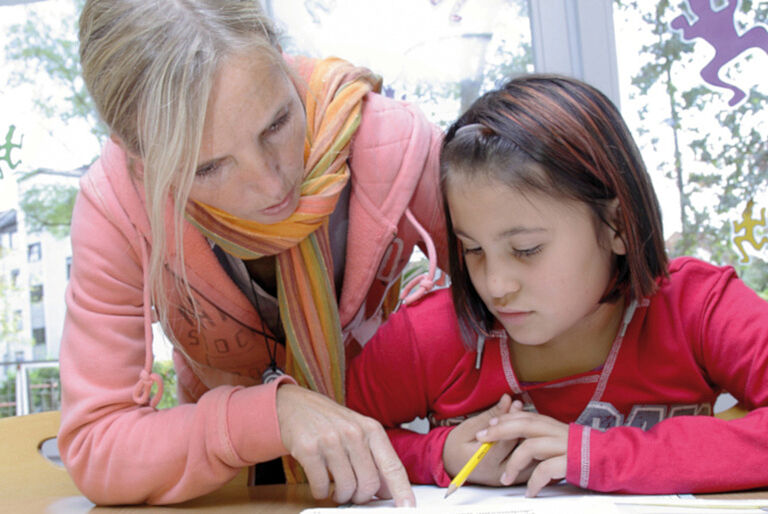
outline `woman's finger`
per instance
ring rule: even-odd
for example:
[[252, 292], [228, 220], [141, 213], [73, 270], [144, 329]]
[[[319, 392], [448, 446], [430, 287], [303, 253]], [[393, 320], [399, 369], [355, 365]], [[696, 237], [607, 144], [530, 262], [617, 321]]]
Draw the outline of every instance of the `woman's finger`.
[[397, 507], [416, 507], [415, 496], [411, 487], [406, 470], [392, 446], [384, 430], [380, 428], [369, 435], [369, 443], [372, 456], [381, 475], [385, 487], [391, 495]]
[[[370, 501], [381, 487], [380, 473], [373, 458], [371, 449], [368, 442], [370, 437], [369, 431], [373, 431], [377, 428], [382, 430], [377, 422], [364, 418], [359, 425], [352, 425], [348, 428], [345, 438], [347, 442], [347, 452], [356, 480], [356, 488], [352, 497], [352, 502], [358, 504]], [[371, 422], [376, 426], [371, 426]]]
[[333, 499], [338, 503], [345, 503], [349, 502], [355, 492], [357, 485], [355, 474], [353, 471], [346, 448], [339, 433], [334, 430], [329, 433], [323, 434], [320, 439], [321, 449], [329, 472], [333, 478], [334, 488]]
[[292, 455], [301, 465], [307, 478], [312, 496], [316, 499], [323, 499], [328, 498], [330, 491], [330, 480], [325, 462], [318, 452], [298, 452]]

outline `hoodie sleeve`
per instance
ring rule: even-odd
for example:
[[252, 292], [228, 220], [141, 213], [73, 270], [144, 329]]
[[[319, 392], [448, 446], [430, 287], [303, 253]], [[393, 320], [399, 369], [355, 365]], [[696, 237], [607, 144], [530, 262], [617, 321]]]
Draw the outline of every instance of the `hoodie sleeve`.
[[98, 189], [86, 175], [73, 212], [72, 230], [73, 262], [66, 298], [67, 310], [61, 346], [62, 418], [58, 441], [62, 459], [79, 489], [96, 504], [175, 503], [205, 494], [216, 489], [234, 477], [240, 468], [285, 454], [276, 415], [276, 389], [281, 382], [251, 387], [217, 387], [203, 394], [197, 403], [160, 410], [134, 401], [134, 390], [145, 365], [146, 350], [145, 329], [150, 320], [145, 318], [143, 270], [140, 236], [119, 208], [113, 208], [117, 202], [104, 180]]
[[768, 413], [768, 304], [737, 278], [732, 268], [716, 268], [690, 261], [685, 264], [685, 279], [679, 297], [666, 303], [680, 306], [676, 317], [685, 325], [686, 341], [675, 341], [675, 344], [691, 344], [702, 373], [709, 382], [730, 392], [750, 413], [742, 418], [728, 421], [709, 416], [677, 416], [661, 421], [648, 430], [623, 426], [601, 431], [574, 424], [569, 428], [567, 481], [596, 491], [647, 494], [716, 492], [768, 487], [768, 446], [765, 442]]

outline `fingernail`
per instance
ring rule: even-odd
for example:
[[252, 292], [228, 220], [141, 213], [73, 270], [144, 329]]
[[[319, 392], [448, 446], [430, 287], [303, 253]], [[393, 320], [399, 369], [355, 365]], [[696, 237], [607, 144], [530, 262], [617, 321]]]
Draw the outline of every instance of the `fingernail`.
[[505, 473], [502, 474], [500, 478], [500, 481], [502, 485], [509, 485], [508, 480], [508, 476], [505, 471]]
[[415, 508], [415, 501], [409, 498], [405, 499], [401, 500], [397, 506], [397, 507], [408, 508]]
[[486, 437], [488, 431], [485, 429], [482, 430], [476, 433], [476, 438]]
[[499, 422], [498, 418], [493, 418], [489, 421], [489, 425], [494, 426]]

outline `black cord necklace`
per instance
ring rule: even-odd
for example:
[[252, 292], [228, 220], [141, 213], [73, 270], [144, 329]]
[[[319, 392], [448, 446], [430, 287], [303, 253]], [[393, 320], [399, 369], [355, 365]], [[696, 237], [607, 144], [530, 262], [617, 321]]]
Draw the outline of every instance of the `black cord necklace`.
[[[282, 369], [278, 366], [276, 361], [277, 353], [277, 347], [282, 342], [268, 332], [259, 303], [259, 296], [254, 286], [254, 280], [248, 276], [250, 286], [254, 300], [254, 305], [257, 311], [262, 329], [253, 329], [257, 334], [261, 335], [264, 339], [269, 359], [269, 364], [262, 374], [262, 384], [267, 384], [273, 381], [279, 377], [285, 374]], [[281, 333], [277, 334], [283, 338], [281, 323], [278, 314], [277, 327]], [[270, 347], [270, 341], [272, 344]]]

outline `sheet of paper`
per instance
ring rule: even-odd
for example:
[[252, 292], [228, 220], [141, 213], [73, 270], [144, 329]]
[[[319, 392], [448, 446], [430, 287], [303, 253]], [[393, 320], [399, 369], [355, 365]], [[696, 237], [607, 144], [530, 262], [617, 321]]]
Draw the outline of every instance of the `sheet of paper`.
[[441, 514], [558, 514], [566, 512], [570, 514], [620, 514], [624, 513], [663, 514], [682, 514], [713, 513], [720, 514], [754, 512], [768, 512], [768, 500], [714, 500], [696, 499], [689, 495], [609, 495], [590, 492], [563, 482], [546, 487], [537, 498], [525, 498], [525, 486], [501, 488], [465, 485], [448, 498], [444, 498], [446, 489], [433, 486], [413, 486], [417, 502], [417, 509], [396, 509], [391, 500], [379, 500], [363, 505], [346, 505], [335, 508], [306, 509], [302, 514], [330, 514], [340, 509], [357, 511], [362, 510], [373, 510], [380, 514], [404, 514], [413, 512]]
[[576, 514], [612, 514], [621, 512], [613, 504], [592, 496], [579, 488], [564, 483], [547, 487], [538, 498], [525, 498], [525, 486], [502, 488], [465, 485], [448, 498], [444, 498], [446, 489], [433, 486], [413, 486], [418, 506], [414, 509], [395, 509], [391, 500], [379, 500], [363, 505], [355, 505], [341, 506], [336, 509], [321, 508], [304, 510], [302, 514], [328, 514], [337, 509], [366, 510], [374, 510], [381, 514], [405, 514], [409, 512], [452, 514], [560, 514], [565, 512]]

